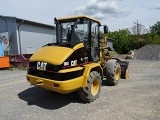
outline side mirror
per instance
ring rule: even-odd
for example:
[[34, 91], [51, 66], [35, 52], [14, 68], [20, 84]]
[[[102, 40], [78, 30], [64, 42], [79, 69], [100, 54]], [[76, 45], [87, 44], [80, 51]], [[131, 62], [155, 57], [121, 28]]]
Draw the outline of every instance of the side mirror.
[[103, 30], [104, 28], [104, 34], [107, 34], [108, 32], [108, 26], [106, 25], [105, 24]]
[[54, 24], [60, 23], [59, 22], [55, 17], [54, 19]]

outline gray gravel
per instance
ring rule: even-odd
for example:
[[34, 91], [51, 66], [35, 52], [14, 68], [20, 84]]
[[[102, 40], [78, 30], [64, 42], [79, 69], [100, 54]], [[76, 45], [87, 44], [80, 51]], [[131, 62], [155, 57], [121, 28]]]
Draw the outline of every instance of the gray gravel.
[[160, 118], [160, 61], [148, 61], [134, 60], [130, 60], [130, 64], [129, 68], [130, 74], [130, 78], [127, 80], [121, 80], [117, 86], [103, 86], [101, 91], [100, 96], [97, 100], [89, 104], [83, 103], [78, 97], [76, 93], [66, 94], [68, 95], [63, 95], [56, 93], [40, 88], [32, 86], [27, 82], [25, 77], [26, 71], [24, 70], [15, 70], [11, 71], [7, 70], [0, 70], [0, 93], [1, 91], [0, 100], [0, 120], [51, 120], [49, 119], [56, 120], [159, 120]]
[[135, 51], [134, 59], [143, 60], [148, 60], [159, 61], [160, 59], [160, 45], [147, 45]]

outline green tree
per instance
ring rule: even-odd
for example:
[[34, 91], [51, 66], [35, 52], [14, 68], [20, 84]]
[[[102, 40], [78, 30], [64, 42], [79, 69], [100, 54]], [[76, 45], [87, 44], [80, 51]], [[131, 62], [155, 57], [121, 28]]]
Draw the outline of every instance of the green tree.
[[148, 33], [147, 36], [146, 40], [146, 44], [160, 44], [160, 35], [159, 35], [154, 32], [155, 33]]
[[159, 35], [160, 35], [160, 21], [159, 21], [152, 26], [150, 28], [151, 33], [155, 33]]
[[136, 49], [138, 49], [144, 46], [144, 45], [153, 44], [160, 44], [160, 21], [157, 22], [157, 23], [150, 27], [150, 33], [149, 33], [142, 35], [138, 34], [140, 35], [135, 35], [131, 34], [131, 32], [127, 29], [120, 30], [112, 32], [107, 33], [109, 34], [104, 34], [101, 32], [100, 34], [102, 37], [107, 36], [107, 38], [112, 38], [113, 40], [113, 45], [115, 49], [115, 51], [116, 51], [120, 54], [124, 54], [131, 50]]
[[113, 43], [115, 50], [116, 51], [121, 54], [126, 53], [130, 50], [134, 48], [134, 43], [135, 45], [134, 40], [135, 39], [134, 36], [132, 36], [128, 29], [124, 29], [124, 30], [115, 31], [113, 32], [109, 32], [107, 35], [108, 38], [112, 38], [113, 39]]

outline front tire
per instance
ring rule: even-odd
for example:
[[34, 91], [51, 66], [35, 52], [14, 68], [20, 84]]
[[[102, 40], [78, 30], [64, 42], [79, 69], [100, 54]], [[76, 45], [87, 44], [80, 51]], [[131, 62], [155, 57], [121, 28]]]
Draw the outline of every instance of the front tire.
[[114, 68], [114, 75], [107, 75], [106, 78], [107, 84], [114, 86], [118, 84], [121, 74], [121, 68], [119, 64], [117, 63], [115, 63]]
[[78, 91], [79, 97], [83, 100], [87, 102], [91, 102], [97, 99], [99, 96], [100, 91], [101, 87], [102, 80], [101, 79], [100, 73], [96, 72], [98, 71], [93, 71], [91, 72], [90, 73], [90, 74], [88, 78], [87, 85], [85, 88], [80, 88]]

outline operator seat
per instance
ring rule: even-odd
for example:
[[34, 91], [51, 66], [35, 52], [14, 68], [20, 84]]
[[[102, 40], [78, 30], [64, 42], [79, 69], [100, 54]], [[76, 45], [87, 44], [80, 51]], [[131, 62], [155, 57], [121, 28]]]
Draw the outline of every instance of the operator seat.
[[69, 33], [67, 37], [69, 42], [79, 42], [80, 40], [80, 39], [77, 34], [76, 34], [74, 29], [74, 25], [71, 25], [71, 33]]

